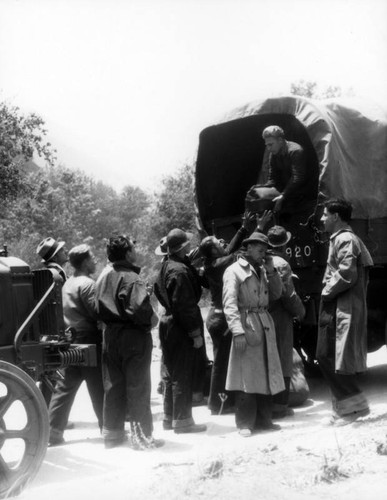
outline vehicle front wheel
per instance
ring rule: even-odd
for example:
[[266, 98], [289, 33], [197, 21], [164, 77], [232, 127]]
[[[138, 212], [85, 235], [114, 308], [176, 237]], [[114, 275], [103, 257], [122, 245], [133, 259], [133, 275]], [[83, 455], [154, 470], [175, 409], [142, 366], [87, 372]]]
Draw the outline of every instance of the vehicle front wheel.
[[22, 490], [36, 475], [44, 458], [47, 449], [49, 432], [49, 425], [47, 408], [42, 395], [35, 383], [25, 372], [16, 366], [0, 360], [0, 498], [6, 498], [19, 494]]

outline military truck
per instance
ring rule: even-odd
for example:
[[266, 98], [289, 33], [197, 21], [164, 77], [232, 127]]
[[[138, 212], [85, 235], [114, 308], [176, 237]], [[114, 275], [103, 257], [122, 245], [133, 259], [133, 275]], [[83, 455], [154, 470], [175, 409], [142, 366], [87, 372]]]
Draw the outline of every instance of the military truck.
[[[316, 179], [316, 190], [313, 202], [298, 207], [284, 225], [293, 235], [287, 249], [289, 260], [297, 279], [299, 292], [306, 306], [306, 316], [298, 331], [298, 346], [308, 362], [314, 362], [317, 333], [317, 324], [321, 284], [327, 256], [328, 236], [322, 232], [320, 221], [324, 201], [331, 197], [342, 197], [354, 204], [352, 227], [365, 243], [372, 255], [375, 265], [371, 271], [368, 293], [368, 345], [370, 351], [378, 348], [386, 342], [387, 294], [387, 110], [378, 105], [354, 100], [333, 99], [325, 100], [313, 100], [297, 96], [285, 96], [253, 102], [232, 111], [218, 122], [204, 129], [200, 134], [195, 173], [198, 225], [208, 233], [229, 240], [240, 226], [242, 215], [246, 207], [246, 194], [252, 186], [264, 186], [268, 163], [268, 159], [262, 134], [263, 129], [270, 125], [277, 125], [283, 128], [286, 139], [301, 144], [307, 156], [308, 175]], [[273, 208], [273, 204], [266, 204], [264, 208]]]
[[61, 292], [61, 282], [47, 269], [43, 269], [32, 271], [29, 265], [20, 259], [9, 255], [5, 246], [0, 253], [0, 498], [6, 498], [18, 494], [36, 475], [44, 458], [48, 444], [49, 426], [47, 405], [37, 384], [40, 380], [48, 382], [56, 376], [60, 376], [59, 369], [72, 365], [85, 366], [97, 366], [96, 345], [76, 345], [71, 343], [71, 334], [65, 331], [64, 327]]

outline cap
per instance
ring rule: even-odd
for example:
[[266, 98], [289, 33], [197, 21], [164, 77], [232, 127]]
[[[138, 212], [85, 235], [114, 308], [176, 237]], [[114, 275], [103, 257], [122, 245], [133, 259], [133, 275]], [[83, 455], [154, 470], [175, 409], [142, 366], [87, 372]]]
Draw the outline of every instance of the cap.
[[39, 243], [36, 252], [42, 259], [46, 262], [50, 261], [59, 251], [65, 245], [65, 241], [57, 242], [53, 237], [48, 237]]
[[262, 244], [269, 245], [268, 237], [264, 234], [259, 232], [254, 232], [249, 236], [250, 237], [242, 241], [243, 246], [245, 246], [250, 243], [258, 243]]
[[193, 235], [180, 229], [175, 228], [170, 231], [167, 236], [167, 248], [169, 254], [173, 254], [178, 252], [188, 245]]
[[274, 247], [278, 247], [286, 245], [290, 240], [292, 236], [290, 232], [285, 230], [286, 229], [281, 226], [275, 225], [268, 230], [267, 235], [270, 246]]

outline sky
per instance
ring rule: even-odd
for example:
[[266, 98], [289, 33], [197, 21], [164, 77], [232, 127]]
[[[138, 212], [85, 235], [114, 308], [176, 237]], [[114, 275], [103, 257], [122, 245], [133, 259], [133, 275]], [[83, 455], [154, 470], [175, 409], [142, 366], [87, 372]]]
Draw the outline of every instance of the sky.
[[57, 148], [58, 161], [70, 168], [81, 169], [96, 180], [101, 180], [119, 190], [126, 185], [138, 186], [148, 191], [156, 189], [163, 177], [175, 173], [178, 168], [195, 158], [200, 131], [218, 120], [234, 108], [255, 100], [289, 93], [291, 83], [303, 79], [317, 82], [319, 86], [338, 85], [345, 91], [351, 88], [356, 96], [387, 103], [387, 0], [0, 0], [0, 98], [17, 106], [25, 113], [36, 111], [45, 121], [51, 143]]

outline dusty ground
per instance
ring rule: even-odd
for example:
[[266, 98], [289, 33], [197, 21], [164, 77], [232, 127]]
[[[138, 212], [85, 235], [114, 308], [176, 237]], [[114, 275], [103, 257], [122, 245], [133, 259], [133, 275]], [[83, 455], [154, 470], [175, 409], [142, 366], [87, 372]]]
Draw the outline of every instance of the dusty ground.
[[156, 437], [166, 439], [165, 447], [149, 451], [136, 451], [127, 446], [110, 450], [104, 449], [85, 387], [80, 388], [71, 416], [76, 428], [65, 432], [66, 444], [55, 448], [49, 448], [44, 462], [35, 480], [19, 498], [27, 500], [36, 499], [75, 500], [89, 498], [96, 500], [109, 498], [116, 500], [131, 499], [208, 499], [213, 498], [232, 499], [238, 497], [246, 499], [325, 499], [356, 500], [386, 498], [387, 482], [387, 455], [380, 454], [376, 449], [387, 442], [387, 353], [385, 347], [369, 356], [369, 371], [361, 382], [371, 402], [372, 412], [363, 421], [335, 429], [322, 426], [320, 421], [330, 414], [329, 392], [321, 379], [309, 379], [311, 397], [303, 407], [295, 408], [295, 416], [279, 421], [282, 429], [276, 432], [259, 433], [247, 439], [239, 436], [235, 430], [234, 415], [212, 416], [205, 406], [194, 408], [194, 417], [197, 423], [207, 423], [208, 429], [206, 433], [194, 435], [176, 435], [172, 432], [161, 430], [162, 400], [155, 390], [158, 380], [158, 349], [155, 349], [153, 368], [154, 392], [152, 400]]

